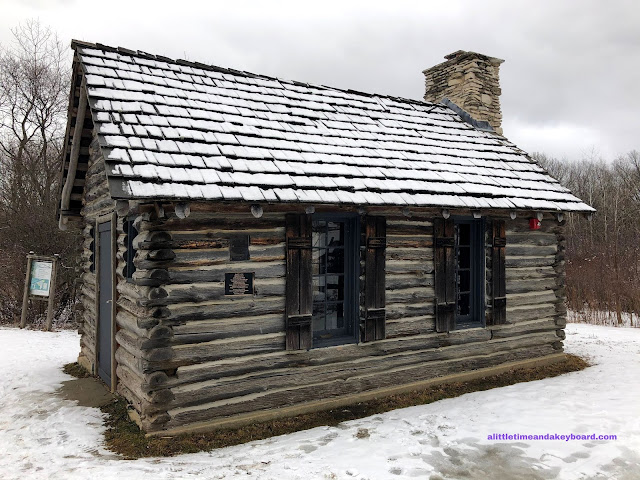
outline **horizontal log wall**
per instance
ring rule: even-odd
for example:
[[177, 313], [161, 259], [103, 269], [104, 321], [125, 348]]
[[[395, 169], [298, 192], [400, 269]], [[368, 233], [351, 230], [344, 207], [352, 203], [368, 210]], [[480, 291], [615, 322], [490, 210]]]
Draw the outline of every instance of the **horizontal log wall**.
[[[150, 213], [140, 213], [136, 221], [139, 233], [135, 241], [137, 270], [131, 283], [121, 279], [118, 286], [118, 389], [134, 404], [147, 431], [157, 431], [209, 420], [361, 392], [506, 362], [555, 353], [559, 347], [562, 289], [558, 286], [561, 256], [555, 242], [560, 238], [551, 222], [532, 237], [526, 219], [507, 220], [507, 263], [508, 325], [436, 334], [434, 316], [432, 215], [405, 217], [396, 210], [374, 212], [387, 217], [386, 283], [387, 339], [379, 341], [300, 351], [285, 351], [285, 268], [284, 209], [266, 208], [262, 219], [253, 219], [248, 208], [238, 209], [192, 204], [189, 218], [178, 219], [167, 204], [164, 219]], [[224, 296], [225, 272], [255, 272], [254, 296]], [[250, 260], [234, 262], [229, 261], [229, 241], [238, 234], [250, 236]], [[119, 276], [125, 258], [118, 252]]]
[[386, 286], [386, 310], [387, 316], [386, 331], [388, 339], [435, 332], [435, 323], [434, 308], [435, 302], [433, 248], [433, 227], [432, 216], [424, 217], [415, 216], [408, 218], [391, 211], [387, 213]]
[[[515, 220], [505, 219], [507, 243], [506, 256], [507, 325], [492, 327], [492, 338], [504, 338], [514, 335], [532, 334], [542, 332], [553, 332], [556, 336], [551, 344], [558, 351], [562, 351], [563, 345], [562, 341], [565, 337], [564, 328], [566, 324], [565, 285], [565, 265], [564, 254], [565, 244], [564, 229], [565, 221], [559, 222], [552, 214], [545, 214], [539, 230], [530, 230], [529, 221], [533, 216], [518, 216]], [[492, 271], [488, 270], [489, 279]], [[489, 290], [487, 297], [491, 299]]]

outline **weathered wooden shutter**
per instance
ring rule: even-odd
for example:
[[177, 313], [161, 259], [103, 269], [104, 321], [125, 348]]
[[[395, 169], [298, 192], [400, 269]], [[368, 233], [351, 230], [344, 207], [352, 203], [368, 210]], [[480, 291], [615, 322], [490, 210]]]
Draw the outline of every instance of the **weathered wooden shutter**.
[[386, 218], [381, 216], [366, 216], [366, 246], [365, 269], [365, 321], [362, 342], [385, 339], [385, 261], [386, 239]]
[[506, 292], [505, 269], [505, 249], [506, 245], [505, 222], [501, 220], [493, 220], [492, 250], [492, 299], [493, 299], [491, 324], [498, 325], [506, 323]]
[[435, 252], [434, 256], [435, 278], [436, 314], [436, 332], [447, 332], [455, 328], [456, 285], [455, 280], [454, 224], [452, 219], [446, 219], [438, 218], [434, 220], [434, 246]]
[[311, 257], [312, 222], [310, 215], [298, 214], [287, 214], [286, 219], [287, 267], [286, 276], [286, 350], [310, 349], [312, 344], [312, 290]]

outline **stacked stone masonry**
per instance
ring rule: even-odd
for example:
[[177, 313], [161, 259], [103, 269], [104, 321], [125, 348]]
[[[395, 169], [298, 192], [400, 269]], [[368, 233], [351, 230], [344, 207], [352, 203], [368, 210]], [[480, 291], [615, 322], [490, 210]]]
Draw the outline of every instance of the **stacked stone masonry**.
[[471, 115], [474, 119], [488, 122], [498, 134], [502, 134], [501, 122], [502, 116], [499, 98], [501, 94], [499, 79], [499, 68], [503, 60], [471, 52], [458, 51], [445, 57], [448, 61], [424, 70], [426, 91], [424, 99], [431, 102], [440, 102], [443, 98], [447, 98]]

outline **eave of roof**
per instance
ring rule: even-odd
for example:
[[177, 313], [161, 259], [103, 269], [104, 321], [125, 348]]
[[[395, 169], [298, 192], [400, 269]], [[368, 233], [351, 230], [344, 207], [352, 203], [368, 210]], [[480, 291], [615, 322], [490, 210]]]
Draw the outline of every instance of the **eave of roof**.
[[192, 62], [171, 59], [125, 49], [73, 41], [86, 78], [90, 109], [103, 153], [112, 197], [117, 199], [246, 201], [415, 206], [482, 209], [523, 209], [553, 211], [594, 211], [563, 187], [506, 138], [465, 122], [457, 112], [445, 105], [294, 82]]

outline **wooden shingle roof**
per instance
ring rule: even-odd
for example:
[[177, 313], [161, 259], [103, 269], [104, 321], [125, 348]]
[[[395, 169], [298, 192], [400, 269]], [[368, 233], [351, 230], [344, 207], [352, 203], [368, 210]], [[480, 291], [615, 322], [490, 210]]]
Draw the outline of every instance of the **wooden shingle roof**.
[[111, 196], [115, 199], [192, 200], [313, 203], [550, 210], [555, 211], [589, 211], [593, 210], [556, 181], [520, 149], [500, 135], [467, 124], [454, 110], [444, 105], [362, 93], [289, 81], [99, 45], [73, 42], [85, 78], [89, 107], [106, 163]]

